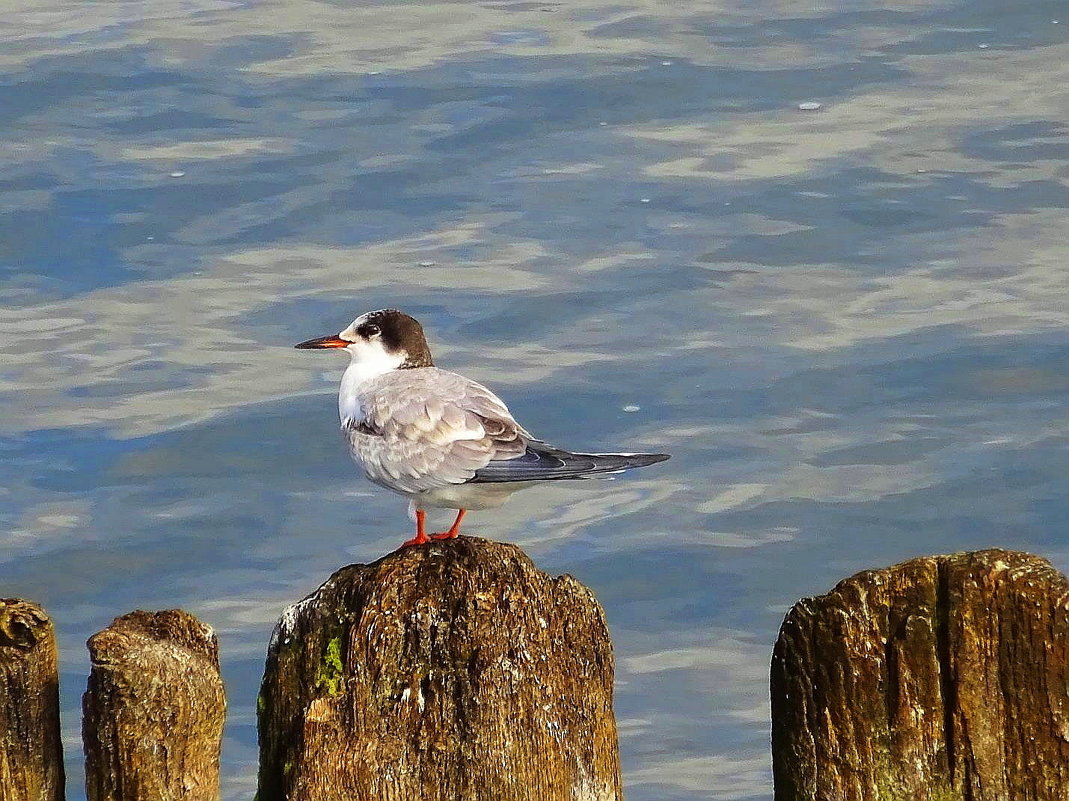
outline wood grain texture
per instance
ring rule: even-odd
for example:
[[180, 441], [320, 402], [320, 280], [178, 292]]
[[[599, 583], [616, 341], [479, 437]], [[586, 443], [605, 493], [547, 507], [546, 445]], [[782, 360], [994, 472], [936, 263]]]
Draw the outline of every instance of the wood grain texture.
[[800, 601], [786, 615], [774, 650], [771, 673], [773, 766], [776, 801], [886, 801], [894, 798], [976, 801], [1062, 801], [1069, 797], [1069, 582], [1043, 559], [1014, 551], [986, 551], [919, 558], [885, 569], [862, 572], [840, 583], [829, 594]]
[[86, 756], [86, 787], [89, 801], [217, 801], [219, 797], [219, 757], [226, 698], [219, 672], [217, 639], [211, 629], [181, 609], [153, 613], [137, 611], [116, 619], [109, 627], [94, 635], [88, 642], [92, 663], [87, 690], [83, 697], [83, 739]]
[[590, 591], [569, 576], [552, 578], [538, 570], [516, 546], [463, 537], [456, 540], [403, 549], [369, 565], [353, 565], [337, 571], [321, 588], [283, 614], [271, 644], [259, 704], [261, 753], [258, 801], [566, 801], [616, 801], [621, 798], [616, 728], [612, 712], [613, 657], [602, 611]]
[[5, 801], [61, 801], [64, 797], [64, 776], [59, 717], [58, 676], [56, 641], [52, 622], [38, 605], [21, 599], [0, 599], [0, 800]]

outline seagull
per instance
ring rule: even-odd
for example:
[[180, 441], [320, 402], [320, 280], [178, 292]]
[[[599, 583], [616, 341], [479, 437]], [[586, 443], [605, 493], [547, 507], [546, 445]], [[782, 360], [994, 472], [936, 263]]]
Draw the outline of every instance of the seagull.
[[[383, 309], [362, 314], [338, 334], [311, 339], [294, 346], [299, 349], [345, 349], [352, 359], [342, 378], [338, 397], [341, 428], [351, 454], [372, 482], [409, 498], [409, 513], [416, 522], [416, 536], [403, 543], [403, 547], [456, 538], [467, 510], [499, 507], [516, 490], [544, 481], [604, 477], [667, 460], [668, 454], [644, 453], [587, 454], [562, 450], [534, 437], [514, 419], [504, 402], [488, 388], [469, 378], [435, 367], [422, 326], [416, 319], [396, 309]], [[427, 507], [457, 509], [456, 518], [448, 531], [426, 535], [425, 518]]]

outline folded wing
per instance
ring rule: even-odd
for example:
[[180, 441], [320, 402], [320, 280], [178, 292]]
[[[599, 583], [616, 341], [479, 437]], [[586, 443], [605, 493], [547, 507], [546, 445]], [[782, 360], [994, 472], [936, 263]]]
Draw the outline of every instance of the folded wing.
[[531, 436], [512, 417], [504, 403], [486, 387], [456, 374], [433, 367], [391, 372], [369, 383], [359, 396], [362, 419], [346, 421], [343, 425], [353, 454], [362, 464], [370, 480], [397, 491], [415, 493], [470, 481], [480, 469], [493, 462], [523, 456]]
[[523, 454], [505, 460], [499, 459], [492, 460], [484, 467], [476, 471], [472, 483], [501, 483], [506, 482], [598, 478], [663, 461], [670, 457], [666, 454], [591, 454], [575, 453], [559, 449], [539, 441], [529, 441]]

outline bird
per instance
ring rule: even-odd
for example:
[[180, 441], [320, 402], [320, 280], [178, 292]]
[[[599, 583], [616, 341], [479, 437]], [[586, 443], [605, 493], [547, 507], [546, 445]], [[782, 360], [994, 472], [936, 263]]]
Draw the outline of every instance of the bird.
[[[296, 343], [296, 349], [345, 349], [351, 360], [341, 379], [338, 402], [341, 428], [350, 452], [371, 482], [409, 498], [409, 514], [416, 523], [416, 535], [402, 544], [404, 548], [457, 537], [467, 510], [499, 507], [515, 491], [540, 482], [601, 478], [667, 460], [668, 453], [578, 453], [557, 448], [533, 436], [515, 420], [503, 400], [479, 382], [435, 366], [422, 325], [413, 317], [395, 308], [365, 312], [339, 333]], [[456, 509], [455, 521], [447, 531], [426, 535], [426, 508]]]

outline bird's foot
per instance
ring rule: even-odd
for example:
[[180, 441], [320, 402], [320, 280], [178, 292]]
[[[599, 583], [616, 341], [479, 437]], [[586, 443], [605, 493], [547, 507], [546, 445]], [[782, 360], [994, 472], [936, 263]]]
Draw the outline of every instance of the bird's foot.
[[456, 538], [459, 535], [461, 523], [466, 513], [466, 509], [459, 509], [456, 517], [451, 527], [445, 532], [431, 533], [430, 538], [435, 541], [439, 541]]
[[417, 528], [415, 537], [402, 543], [401, 548], [426, 544], [430, 541], [425, 532], [425, 511], [420, 509], [415, 509], [415, 515]]

